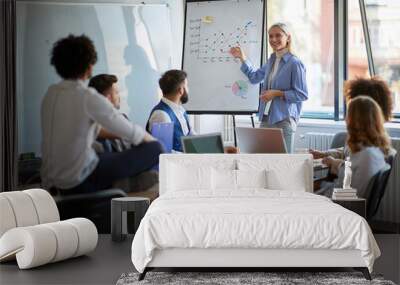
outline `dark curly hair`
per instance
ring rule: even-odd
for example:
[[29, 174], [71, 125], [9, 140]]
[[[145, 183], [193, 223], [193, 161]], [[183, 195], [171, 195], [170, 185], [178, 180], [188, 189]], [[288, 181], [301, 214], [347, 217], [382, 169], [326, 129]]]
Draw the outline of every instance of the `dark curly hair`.
[[88, 69], [90, 65], [94, 65], [97, 61], [97, 53], [93, 43], [86, 35], [76, 36], [70, 34], [68, 37], [58, 40], [53, 46], [51, 54], [51, 63], [55, 68], [58, 74], [64, 79], [76, 79], [82, 76]]
[[358, 78], [351, 80], [347, 81], [344, 86], [344, 93], [347, 103], [358, 96], [363, 95], [370, 97], [376, 101], [380, 107], [382, 111], [385, 121], [390, 121], [392, 116], [393, 100], [391, 92], [386, 82], [380, 78], [375, 76], [369, 79], [363, 78]]
[[173, 93], [177, 91], [180, 86], [185, 80], [187, 78], [187, 74], [185, 71], [179, 70], [170, 70], [166, 72], [165, 72], [159, 80], [159, 85], [161, 90], [164, 95], [168, 95]]

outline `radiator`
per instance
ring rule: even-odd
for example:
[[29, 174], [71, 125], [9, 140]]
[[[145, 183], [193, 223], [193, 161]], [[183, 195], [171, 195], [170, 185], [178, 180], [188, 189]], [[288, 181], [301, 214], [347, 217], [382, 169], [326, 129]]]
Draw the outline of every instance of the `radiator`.
[[[377, 213], [375, 219], [395, 223], [400, 223], [400, 138], [392, 138], [392, 145], [396, 150], [398, 154], [393, 164], [393, 165], [387, 186], [385, 194], [381, 202], [381, 204]], [[320, 150], [326, 150], [330, 148], [330, 145], [335, 134], [327, 133], [320, 133], [308, 132], [301, 138], [305, 140], [305, 147]]]
[[231, 115], [224, 115], [224, 125], [223, 136], [223, 140], [224, 142], [229, 144], [234, 142], [234, 135], [233, 124], [233, 120]]
[[305, 139], [305, 146], [308, 148], [325, 151], [329, 149], [334, 136], [334, 134], [330, 133], [323, 133], [309, 132], [305, 134], [303, 139]]

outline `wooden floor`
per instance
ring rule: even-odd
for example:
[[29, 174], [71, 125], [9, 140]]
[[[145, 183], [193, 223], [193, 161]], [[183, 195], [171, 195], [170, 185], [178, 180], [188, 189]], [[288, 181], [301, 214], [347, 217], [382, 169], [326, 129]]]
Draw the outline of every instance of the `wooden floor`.
[[[100, 235], [98, 245], [95, 251], [88, 255], [28, 270], [19, 270], [15, 262], [9, 262], [0, 265], [0, 285], [17, 284], [115, 284], [119, 277], [122, 273], [134, 271], [130, 256], [132, 236], [123, 242], [119, 243], [112, 242], [109, 235]], [[400, 235], [375, 235], [376, 239], [382, 252], [382, 256], [375, 263], [374, 271], [384, 275], [385, 279], [391, 280], [398, 284], [400, 281]]]

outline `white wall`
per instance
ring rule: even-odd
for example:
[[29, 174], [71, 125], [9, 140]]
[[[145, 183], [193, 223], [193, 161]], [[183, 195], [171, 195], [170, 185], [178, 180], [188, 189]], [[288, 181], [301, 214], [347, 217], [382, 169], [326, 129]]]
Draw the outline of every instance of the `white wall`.
[[180, 68], [183, 38], [183, 26], [184, 4], [183, 0], [150, 0], [144, 1], [128, 0], [88, 0], [84, 2], [72, 0], [51, 0], [46, 2], [32, 1], [17, 1], [17, 87], [19, 138], [19, 152], [34, 152], [40, 156], [41, 131], [40, 122], [40, 108], [42, 99], [49, 85], [56, 83], [60, 80], [50, 62], [50, 52], [55, 41], [71, 33], [77, 35], [86, 34], [94, 41], [98, 55], [98, 61], [92, 74], [109, 73], [118, 75], [121, 97], [121, 111], [128, 114], [131, 120], [145, 127], [150, 111], [162, 95], [157, 85], [160, 74], [171, 68]]

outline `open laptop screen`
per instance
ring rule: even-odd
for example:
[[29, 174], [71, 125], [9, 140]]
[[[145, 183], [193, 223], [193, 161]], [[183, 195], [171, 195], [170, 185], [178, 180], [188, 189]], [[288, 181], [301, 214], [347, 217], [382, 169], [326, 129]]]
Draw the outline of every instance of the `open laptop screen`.
[[201, 135], [189, 136], [185, 136], [181, 138], [184, 153], [224, 153], [224, 150], [221, 135], [222, 134], [216, 133], [214, 134]]
[[238, 146], [242, 154], [243, 153], [287, 153], [287, 149], [284, 141], [282, 129], [276, 128], [256, 128], [236, 127]]

